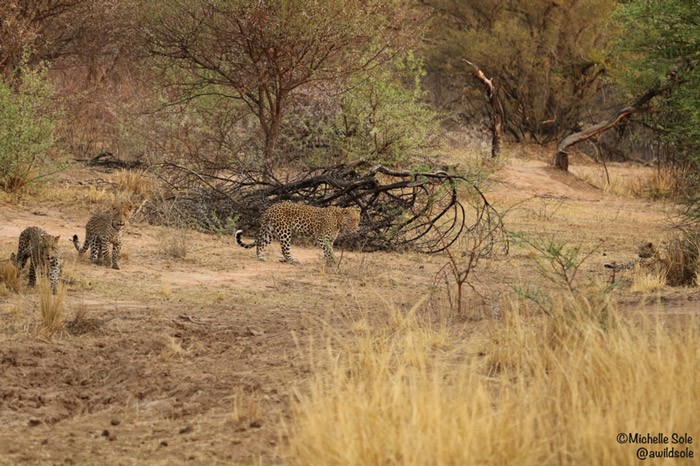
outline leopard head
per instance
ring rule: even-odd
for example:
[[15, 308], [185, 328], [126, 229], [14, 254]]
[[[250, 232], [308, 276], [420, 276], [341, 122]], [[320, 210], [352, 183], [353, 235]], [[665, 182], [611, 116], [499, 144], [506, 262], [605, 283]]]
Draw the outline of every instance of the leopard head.
[[340, 209], [339, 214], [339, 223], [338, 221], [340, 227], [349, 230], [354, 230], [359, 227], [360, 219], [360, 210], [355, 207], [346, 208]]
[[653, 257], [658, 254], [657, 250], [655, 246], [652, 242], [642, 242], [638, 248], [638, 253], [639, 257], [644, 259]]
[[44, 250], [48, 252], [48, 256], [54, 256], [58, 254], [58, 246], [60, 235], [56, 236], [45, 234], [41, 236], [41, 240], [43, 245]]
[[133, 208], [131, 204], [126, 203], [120, 205], [114, 206], [112, 210], [112, 215], [111, 224], [114, 229], [119, 230], [123, 228], [130, 216]]

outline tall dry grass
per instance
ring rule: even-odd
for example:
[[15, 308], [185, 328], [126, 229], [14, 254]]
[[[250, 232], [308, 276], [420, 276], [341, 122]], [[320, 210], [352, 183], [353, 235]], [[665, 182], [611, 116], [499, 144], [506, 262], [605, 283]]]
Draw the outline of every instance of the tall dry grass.
[[639, 265], [635, 267], [634, 271], [632, 284], [630, 289], [633, 292], [645, 294], [656, 292], [665, 288], [667, 281], [667, 270], [644, 270]]
[[624, 196], [657, 199], [675, 199], [688, 188], [691, 175], [688, 170], [683, 168], [665, 167], [641, 172], [638, 176], [630, 177], [621, 176], [614, 171], [607, 173], [597, 167], [584, 166], [572, 168], [572, 172], [585, 181], [597, 187], [605, 192], [609, 192]]
[[142, 199], [150, 197], [153, 193], [155, 188], [155, 180], [151, 179], [144, 170], [118, 170], [112, 176], [113, 180], [118, 190], [137, 196]]
[[67, 288], [61, 283], [59, 283], [56, 294], [52, 293], [51, 287], [47, 278], [40, 276], [38, 280], [39, 302], [40, 327], [50, 335], [60, 331], [64, 328], [64, 321], [65, 307], [64, 305]]
[[360, 324], [350, 336], [334, 336], [325, 352], [311, 353], [316, 373], [308, 389], [299, 393], [288, 428], [291, 464], [338, 465], [394, 464], [417, 465], [445, 464], [524, 465], [637, 464], [634, 445], [617, 444], [617, 433], [696, 433], [700, 393], [700, 337], [696, 320], [674, 328], [654, 319], [628, 320], [601, 295], [561, 295], [549, 314], [529, 315], [521, 301], [510, 301], [501, 318], [490, 323], [480, 335], [465, 341], [463, 337], [422, 325], [415, 319], [377, 330]]
[[8, 291], [14, 292], [18, 292], [21, 286], [19, 273], [14, 263], [11, 261], [0, 261], [0, 290], [3, 288]]
[[668, 262], [667, 281], [670, 286], [693, 286], [698, 284], [698, 275], [700, 271], [700, 233], [697, 229], [697, 226], [692, 224], [687, 228], [682, 230], [672, 237], [665, 248], [666, 259]]

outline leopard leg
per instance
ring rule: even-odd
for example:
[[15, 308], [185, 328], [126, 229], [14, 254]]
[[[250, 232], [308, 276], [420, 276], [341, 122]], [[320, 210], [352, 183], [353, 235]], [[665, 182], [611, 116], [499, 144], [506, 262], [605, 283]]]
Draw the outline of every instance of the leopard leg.
[[279, 232], [279, 242], [280, 240], [282, 254], [286, 262], [298, 266], [299, 262], [291, 256], [291, 238], [292, 236], [290, 228]]
[[333, 251], [333, 242], [331, 239], [322, 237], [317, 239], [317, 242], [323, 251], [326, 262], [329, 266], [335, 263], [335, 259]]
[[90, 259], [93, 264], [100, 265], [101, 263], [101, 257], [99, 256], [101, 247], [101, 242], [99, 238], [93, 238], [90, 242], [89, 246], [90, 250]]
[[258, 260], [262, 261], [266, 260], [264, 252], [264, 249], [269, 245], [272, 240], [272, 235], [268, 227], [261, 227], [258, 237], [256, 241], [256, 256]]
[[50, 261], [49, 272], [49, 277], [50, 285], [53, 295], [57, 294], [59, 277], [60, 275], [60, 263], [58, 258], [52, 257]]
[[18, 270], [22, 270], [26, 264], [26, 263], [30, 256], [27, 252], [22, 254], [18, 254], [16, 261]]
[[111, 264], [109, 252], [109, 242], [105, 238], [101, 238], [99, 244], [99, 253], [98, 253], [100, 260], [100, 264], [104, 266], [110, 268]]
[[118, 265], [118, 261], [120, 253], [121, 246], [121, 242], [116, 242], [113, 244], [112, 253], [112, 268], [118, 270], [120, 269]]
[[37, 277], [37, 273], [35, 263], [36, 262], [32, 259], [30, 263], [28, 281], [28, 283], [30, 287], [34, 287], [36, 284]]

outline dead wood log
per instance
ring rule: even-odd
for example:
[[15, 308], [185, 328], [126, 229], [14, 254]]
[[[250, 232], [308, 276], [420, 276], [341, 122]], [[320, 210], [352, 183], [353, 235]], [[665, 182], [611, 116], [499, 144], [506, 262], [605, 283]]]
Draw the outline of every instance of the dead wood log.
[[494, 85], [493, 79], [488, 79], [478, 66], [467, 60], [463, 61], [472, 68], [471, 74], [483, 84], [487, 99], [491, 107], [491, 123], [492, 145], [492, 157], [496, 157], [501, 153], [502, 147], [502, 137], [504, 121], [504, 111]]
[[674, 85], [679, 82], [676, 78], [675, 73], [671, 73], [667, 82], [663, 85], [659, 84], [646, 92], [641, 96], [632, 104], [616, 112], [607, 119], [591, 126], [579, 132], [574, 133], [564, 138], [559, 144], [553, 162], [554, 167], [564, 171], [568, 171], [569, 162], [568, 157], [568, 149], [572, 146], [576, 144], [589, 139], [608, 130], [621, 121], [625, 120], [635, 114], [649, 112], [653, 110], [648, 104], [655, 97], [665, 92]]
[[141, 168], [145, 165], [141, 160], [127, 161], [121, 160], [111, 152], [107, 151], [101, 151], [96, 155], [89, 159], [73, 159], [76, 161], [86, 163], [87, 166], [98, 167], [109, 169], [136, 169]]

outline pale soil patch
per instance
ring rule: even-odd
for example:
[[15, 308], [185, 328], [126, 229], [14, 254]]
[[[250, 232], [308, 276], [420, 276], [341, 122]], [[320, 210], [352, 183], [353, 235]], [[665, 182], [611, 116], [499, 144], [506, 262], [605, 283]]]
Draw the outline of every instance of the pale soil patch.
[[[420, 312], [447, 325], [448, 331], [470, 335], [480, 324], [455, 317], [448, 313], [442, 277], [435, 277], [446, 258], [436, 255], [336, 252], [342, 260], [339, 272], [325, 266], [318, 248], [294, 246], [292, 252], [302, 265], [296, 267], [283, 263], [277, 242], [268, 247], [268, 262], [257, 262], [254, 250], [239, 249], [231, 238], [188, 231], [188, 253], [182, 260], [161, 252], [168, 229], [140, 224], [127, 226], [120, 271], [91, 265], [87, 256], [79, 258], [70, 240], [74, 233], [84, 240], [84, 224], [100, 203], [96, 196], [79, 194], [110, 177], [103, 173], [76, 169], [68, 173], [61, 194], [44, 194], [41, 202], [29, 200], [19, 205], [0, 203], [0, 261], [16, 249], [19, 232], [34, 224], [60, 236], [68, 284], [66, 320], [76, 319], [73, 334], [66, 331], [50, 339], [36, 329], [38, 291], [27, 289], [25, 274], [20, 292], [0, 295], [0, 464], [50, 464], [68, 462], [83, 464], [221, 464], [261, 462], [268, 464], [284, 463], [285, 443], [280, 427], [289, 417], [289, 399], [308, 379], [311, 369], [304, 355], [309, 342], [325, 329], [346, 333], [354, 322], [380, 322], [390, 319], [389, 307], [404, 313], [423, 297], [429, 297]], [[582, 279], [607, 280], [602, 263], [633, 258], [638, 241], [662, 239], [671, 205], [608, 195], [569, 175], [559, 174], [537, 160], [511, 159], [495, 176], [497, 181], [486, 193], [497, 209], [507, 212], [506, 227], [532, 236], [551, 237], [599, 248], [583, 266]], [[498, 311], [498, 300], [512, 292], [512, 285], [542, 281], [534, 271], [531, 250], [513, 243], [510, 254], [482, 263], [473, 283], [486, 299], [486, 314]], [[695, 291], [664, 291], [676, 311]], [[625, 288], [619, 292], [630, 307], [640, 301]]]

